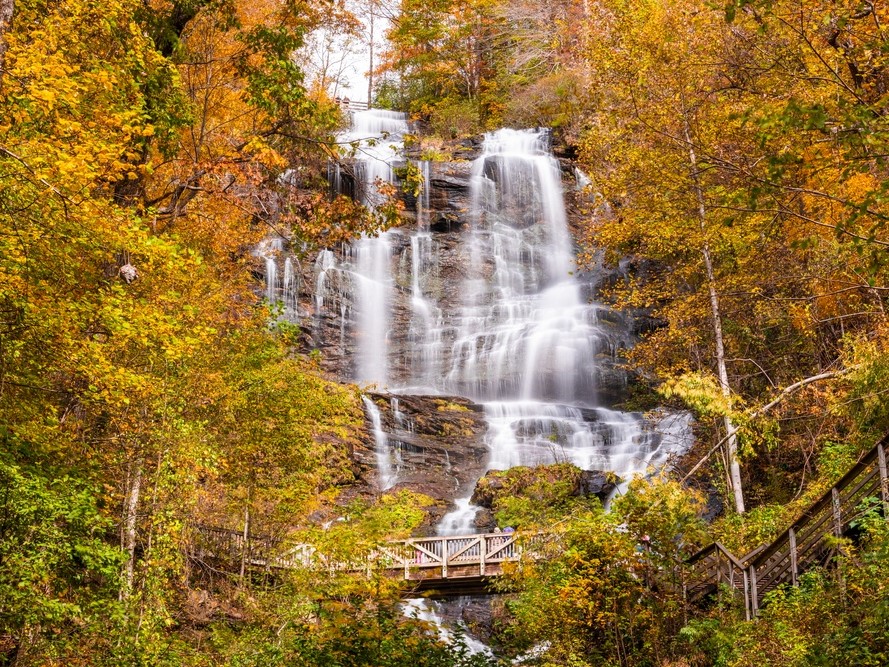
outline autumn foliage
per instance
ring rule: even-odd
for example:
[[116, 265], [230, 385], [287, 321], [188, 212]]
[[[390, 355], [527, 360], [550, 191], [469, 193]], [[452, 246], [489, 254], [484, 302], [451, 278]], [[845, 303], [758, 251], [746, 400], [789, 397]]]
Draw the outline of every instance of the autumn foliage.
[[[355, 35], [361, 25], [345, 3], [316, 0], [0, 0], [0, 665], [482, 665], [489, 659], [451, 646], [399, 612], [399, 588], [384, 577], [255, 574], [242, 563], [223, 571], [193, 558], [196, 526], [207, 524], [284, 538], [330, 507], [354, 476], [349, 453], [363, 418], [356, 388], [324, 380], [314, 362], [296, 351], [297, 334], [261, 300], [253, 248], [271, 235], [298, 253], [333, 245], [396, 222], [396, 204], [375, 215], [346, 198], [330, 199], [323, 176], [342, 117], [322, 84], [307, 82], [300, 49], [319, 27]], [[858, 541], [838, 544], [837, 570], [811, 572], [799, 589], [778, 591], [759, 623], [745, 623], [731, 596], [718, 596], [708, 612], [690, 610], [681, 598], [681, 561], [709, 535], [742, 552], [769, 539], [842, 473], [889, 425], [889, 330], [886, 319], [889, 174], [889, 6], [868, 0], [590, 1], [401, 0], [392, 9], [387, 45], [375, 67], [377, 100], [410, 112], [448, 140], [502, 124], [553, 126], [557, 145], [592, 177], [578, 231], [588, 260], [619, 266], [600, 296], [645, 316], [644, 332], [628, 359], [643, 404], [662, 399], [695, 411], [702, 455], [712, 454], [696, 480], [716, 497], [730, 498], [732, 465], [738, 464], [749, 513], [726, 515], [705, 530], [700, 495], [668, 480], [634, 481], [610, 513], [540, 482], [531, 498], [516, 497], [499, 508], [511, 519], [553, 528], [541, 560], [524, 563], [506, 576], [497, 640], [504, 653], [546, 665], [887, 664], [887, 535], [880, 517], [866, 517]], [[344, 556], [367, 553], [378, 540], [404, 536], [421, 523], [423, 498], [404, 493], [349, 503], [350, 523], [310, 537], [346, 545]], [[737, 446], [721, 455], [727, 427], [737, 433]]]

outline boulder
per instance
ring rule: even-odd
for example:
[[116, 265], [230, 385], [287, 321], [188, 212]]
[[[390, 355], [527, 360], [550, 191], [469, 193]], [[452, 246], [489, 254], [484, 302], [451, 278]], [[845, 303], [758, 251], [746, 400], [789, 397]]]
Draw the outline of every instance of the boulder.
[[613, 473], [593, 470], [585, 471], [571, 464], [564, 463], [534, 467], [520, 466], [504, 471], [488, 471], [477, 483], [470, 502], [490, 510], [496, 510], [500, 498], [523, 495], [532, 497], [543, 502], [557, 502], [566, 497], [584, 497], [595, 496], [604, 502], [611, 494], [621, 480]]

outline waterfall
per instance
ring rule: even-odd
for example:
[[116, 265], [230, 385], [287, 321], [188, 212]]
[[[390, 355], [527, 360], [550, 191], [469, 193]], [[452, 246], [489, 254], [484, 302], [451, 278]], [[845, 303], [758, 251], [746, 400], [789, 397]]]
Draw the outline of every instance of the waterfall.
[[319, 315], [324, 309], [329, 290], [328, 283], [328, 272], [336, 268], [336, 260], [334, 254], [330, 250], [324, 249], [318, 255], [315, 262], [315, 305], [316, 315]]
[[423, 387], [433, 386], [437, 382], [434, 374], [438, 371], [444, 350], [442, 309], [424, 292], [423, 283], [425, 278], [435, 270], [434, 242], [431, 233], [421, 230], [411, 236], [411, 317], [408, 334], [408, 340], [414, 384]]
[[479, 508], [471, 504], [470, 497], [454, 499], [455, 509], [443, 516], [438, 525], [436, 533], [440, 536], [450, 536], [471, 535], [476, 533], [475, 522], [476, 515]]
[[[442, 603], [427, 599], [408, 599], [401, 603], [404, 615], [426, 623], [435, 628], [440, 640], [451, 645], [456, 639], [454, 631], [450, 630], [442, 612]], [[460, 622], [458, 626], [462, 641], [469, 654], [483, 654], [489, 656], [493, 656], [491, 649], [483, 643], [469, 635], [464, 623]]]
[[393, 465], [387, 434], [383, 427], [381, 414], [378, 406], [368, 397], [364, 395], [363, 400], [368, 417], [371, 422], [374, 435], [377, 470], [379, 481], [379, 490], [384, 491], [392, 487], [396, 483], [397, 472]]
[[354, 249], [355, 265], [354, 279], [357, 284], [357, 328], [359, 339], [358, 345], [356, 381], [366, 384], [377, 384], [382, 387], [386, 386], [388, 377], [389, 330], [390, 322], [389, 312], [390, 294], [392, 289], [391, 252], [388, 231], [374, 238], [362, 238]]
[[[594, 301], [595, 277], [578, 273], [562, 190], [560, 165], [549, 150], [549, 134], [542, 130], [503, 130], [486, 134], [481, 155], [472, 165], [469, 228], [458, 234], [458, 246], [447, 249], [452, 279], [441, 275], [444, 252], [440, 235], [430, 231], [430, 163], [419, 163], [424, 183], [417, 200], [417, 228], [395, 230], [355, 242], [336, 267], [331, 253], [319, 255], [315, 297], [317, 314], [327, 306], [328, 281], [334, 269], [349, 276], [350, 296], [340, 303], [342, 336], [353, 344], [348, 353], [353, 379], [394, 393], [458, 395], [482, 404], [487, 421], [491, 469], [569, 461], [583, 469], [611, 470], [625, 477], [645, 472], [687, 443], [688, 429], [674, 428], [673, 438], [659, 432], [661, 423], [611, 408], [601, 389], [603, 360], [613, 363], [615, 350], [632, 345], [631, 335], [620, 324], [621, 315]], [[391, 181], [407, 125], [403, 114], [375, 110], [353, 114], [353, 126], [343, 139], [356, 142], [355, 172], [365, 204], [374, 206], [377, 181]]]
[[359, 182], [360, 200], [366, 205], [372, 208], [379, 204], [382, 196], [377, 188], [377, 182], [390, 183], [394, 181], [393, 170], [396, 163], [402, 161], [403, 139], [409, 128], [406, 115], [402, 113], [375, 109], [352, 113], [352, 129], [340, 135], [340, 142], [355, 145], [355, 164], [356, 178]]
[[298, 275], [294, 268], [294, 260], [290, 257], [286, 257], [284, 267], [283, 290], [283, 299], [286, 309], [296, 312], [299, 288]]
[[[276, 237], [270, 237], [260, 242], [254, 251], [254, 255], [260, 258], [264, 261], [265, 269], [265, 297], [270, 304], [274, 304], [280, 301], [279, 290], [282, 286], [279, 283], [278, 273], [279, 275], [278, 262], [284, 247], [283, 239]], [[291, 260], [288, 257], [285, 264]], [[286, 291], [286, 283], [284, 287]]]
[[277, 267], [274, 257], [269, 256], [265, 258], [266, 268], [266, 298], [269, 303], [275, 303], [277, 300], [277, 291], [278, 287], [277, 282]]
[[[388, 381], [390, 308], [391, 294], [393, 287], [391, 268], [391, 232], [385, 232], [375, 237], [364, 236], [351, 248], [353, 278], [356, 288], [356, 306], [358, 342], [354, 378], [358, 382], [386, 387]], [[381, 203], [383, 197], [377, 187], [379, 183], [390, 183], [394, 181], [393, 164], [402, 159], [403, 137], [408, 131], [406, 114], [375, 109], [352, 113], [352, 128], [339, 139], [355, 146], [355, 174], [360, 186], [360, 200], [371, 209]]]
[[483, 402], [489, 425], [488, 442], [492, 453], [489, 467], [498, 468], [568, 461], [586, 469], [615, 470], [621, 474], [645, 471], [647, 458], [627, 456], [626, 450], [645, 450], [651, 443], [640, 416], [607, 410], [598, 404], [596, 371], [600, 352], [611, 347], [610, 333], [600, 326], [599, 313], [604, 307], [590, 302], [577, 276], [557, 162], [548, 151], [546, 132], [503, 130], [486, 135], [483, 154], [474, 165], [472, 183], [471, 242], [473, 250], [471, 271], [462, 284], [463, 304], [455, 319], [456, 333], [443, 390]]

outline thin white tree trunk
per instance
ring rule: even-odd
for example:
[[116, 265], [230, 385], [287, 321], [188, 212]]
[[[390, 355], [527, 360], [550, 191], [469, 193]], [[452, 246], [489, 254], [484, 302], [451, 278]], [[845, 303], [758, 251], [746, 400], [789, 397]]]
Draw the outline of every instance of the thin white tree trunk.
[[141, 458], [133, 462], [133, 471], [130, 477], [129, 486], [125, 500], [124, 523], [122, 533], [122, 546], [127, 555], [127, 560], [124, 571], [124, 580], [120, 595], [121, 600], [128, 598], [133, 589], [138, 507], [140, 497], [143, 471], [143, 463]]
[[369, 59], [368, 82], [367, 105], [368, 110], [372, 108], [373, 75], [374, 61], [374, 2], [372, 0], [369, 6], [370, 15], [369, 34]]
[[2, 84], [5, 64], [5, 56], [7, 49], [7, 45], [6, 34], [10, 29], [14, 12], [14, 0], [0, 0], [0, 84]]
[[251, 518], [250, 509], [250, 505], [252, 498], [252, 489], [248, 493], [247, 502], [244, 508], [244, 515], [241, 552], [240, 575], [241, 585], [243, 585], [246, 572], [246, 568], [250, 544], [249, 543]]
[[[731, 392], [725, 360], [725, 350], [718, 293], [716, 289], [714, 268], [708, 243], [704, 241], [702, 251], [706, 273], [713, 325], [717, 373], [723, 395], [729, 400], [731, 396]], [[727, 414], [723, 419], [726, 432], [726, 457], [728, 466], [728, 479], [734, 498], [735, 508], [738, 513], [744, 513], [745, 509], [740, 469], [737, 453], [737, 428]], [[698, 172], [696, 155], [690, 134], [687, 112], [683, 112], [684, 132], [688, 150], [693, 185], [698, 205], [698, 214], [702, 233], [706, 232], [706, 207]]]

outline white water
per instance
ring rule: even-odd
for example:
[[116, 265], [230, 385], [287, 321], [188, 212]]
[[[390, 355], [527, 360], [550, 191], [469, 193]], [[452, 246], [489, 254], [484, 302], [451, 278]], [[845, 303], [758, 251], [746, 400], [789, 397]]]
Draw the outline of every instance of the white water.
[[362, 396], [367, 414], [371, 421], [375, 442], [375, 450], [379, 487], [381, 491], [387, 490], [393, 486], [397, 478], [397, 470], [392, 460], [393, 454], [388, 442], [388, 436], [383, 428], [380, 410], [370, 397]]
[[381, 387], [386, 386], [388, 377], [389, 333], [390, 320], [389, 307], [393, 285], [390, 266], [391, 256], [388, 231], [374, 238], [361, 238], [353, 249], [355, 263], [352, 277], [356, 292], [357, 332], [359, 338], [355, 381], [364, 384], [375, 384]]
[[[383, 388], [388, 383], [390, 304], [393, 281], [391, 266], [390, 232], [385, 232], [375, 237], [362, 237], [352, 248], [352, 275], [356, 293], [357, 334], [360, 338], [353, 380], [364, 384], [375, 384]], [[352, 129], [340, 136], [340, 142], [354, 142], [355, 173], [362, 203], [372, 209], [382, 203], [383, 197], [377, 184], [394, 182], [393, 164], [401, 158], [404, 135], [409, 131], [405, 114], [382, 110], [369, 110], [352, 113]]]
[[277, 260], [283, 249], [283, 239], [276, 237], [270, 237], [259, 243], [253, 254], [264, 261], [266, 282], [265, 297], [271, 305], [279, 301], [278, 294], [279, 283], [278, 274]]
[[[460, 395], [483, 404], [487, 421], [491, 469], [569, 461], [584, 469], [612, 470], [625, 477], [649, 471], [686, 443], [687, 428], [669, 438], [658, 423], [608, 408], [599, 398], [599, 371], [602, 357], [613, 357], [616, 349], [633, 344], [629, 335], [614, 324], [619, 317], [592, 299], [592, 280], [577, 273], [564, 203], [559, 164], [549, 151], [546, 132], [531, 130], [502, 130], [486, 135], [482, 156], [472, 164], [470, 230], [462, 234], [455, 260], [463, 277], [445, 284], [438, 272], [443, 260], [440, 242], [429, 226], [429, 188], [424, 186], [417, 202], [418, 226], [358, 240], [337, 264], [332, 253], [322, 253], [316, 266], [316, 315], [335, 302], [339, 304], [343, 350], [348, 340], [353, 380], [397, 393]], [[404, 115], [376, 110], [353, 114], [353, 128], [341, 138], [358, 144], [355, 170], [362, 201], [372, 207], [376, 202], [376, 181], [393, 181], [393, 164], [400, 159], [401, 139], [408, 129]], [[409, 321], [405, 331], [392, 331], [395, 308], [406, 308]], [[337, 274], [339, 289], [348, 291], [330, 299], [331, 276]], [[419, 165], [427, 185], [431, 168], [424, 161]], [[393, 339], [402, 339], [400, 355], [393, 352]], [[392, 471], [380, 475], [393, 483], [398, 479]]]
[[[545, 132], [502, 130], [486, 136], [483, 156], [474, 164], [472, 186], [471, 268], [461, 287], [463, 298], [460, 310], [447, 320], [456, 333], [448, 355], [425, 354], [424, 378], [444, 377], [435, 390], [466, 396], [483, 403], [489, 426], [488, 443], [492, 452], [489, 467], [503, 469], [518, 465], [571, 462], [585, 469], [613, 470], [625, 475], [645, 471], [655, 452], [657, 441], [646, 431], [641, 417], [600, 407], [597, 394], [598, 356], [614, 347], [613, 331], [599, 325], [603, 306], [590, 302], [584, 291], [585, 285], [577, 277], [557, 161], [549, 154]], [[444, 333], [426, 336], [440, 339]]]
[[[402, 604], [402, 609], [405, 615], [429, 624], [435, 628], [441, 641], [451, 644], [455, 641], [455, 633], [447, 627], [446, 623], [442, 616], [440, 608], [441, 603], [426, 599], [407, 599]], [[462, 640], [471, 654], [482, 653], [488, 655], [493, 655], [491, 649], [483, 643], [466, 633], [466, 627], [461, 625]]]
[[[452, 275], [445, 280], [440, 273], [446, 249], [430, 227], [428, 186], [417, 200], [417, 228], [398, 230], [356, 242], [337, 263], [332, 252], [321, 253], [316, 264], [315, 310], [340, 319], [340, 345], [350, 361], [354, 380], [390, 391], [396, 432], [412, 428], [399, 409], [397, 394], [440, 394], [465, 396], [483, 405], [488, 426], [489, 469], [570, 461], [584, 469], [611, 470], [626, 478], [653, 470], [690, 443], [688, 416], [662, 414], [646, 421], [641, 414], [622, 412], [602, 403], [599, 372], [603, 357], [614, 357], [616, 349], [633, 344], [629, 334], [614, 325], [621, 318], [592, 299], [592, 279], [577, 274], [557, 161], [550, 154], [545, 132], [504, 130], [486, 135], [483, 154], [473, 166], [469, 231], [463, 232], [457, 249], [449, 248]], [[371, 207], [380, 200], [374, 182], [393, 180], [392, 164], [399, 159], [400, 141], [408, 127], [403, 116], [389, 112], [354, 113], [353, 127], [345, 140], [360, 142], [356, 167], [357, 191], [363, 202]], [[390, 489], [398, 480], [398, 452], [391, 446], [377, 405], [365, 397], [365, 407], [373, 428], [380, 489]], [[444, 516], [437, 528], [438, 535], [475, 534], [476, 509], [466, 497], [455, 500], [455, 509]], [[436, 606], [425, 601], [408, 601], [405, 610], [437, 626], [444, 639], [449, 637]], [[408, 325], [396, 325], [393, 313], [400, 307]], [[430, 166], [420, 163], [426, 185], [429, 181]], [[396, 355], [392, 342], [401, 338], [401, 353]], [[473, 639], [472, 650], [490, 650]]]
[[478, 532], [475, 526], [475, 518], [479, 508], [471, 504], [470, 497], [459, 498], [454, 500], [456, 508], [443, 516], [436, 529], [439, 536], [456, 536], [476, 534]]

